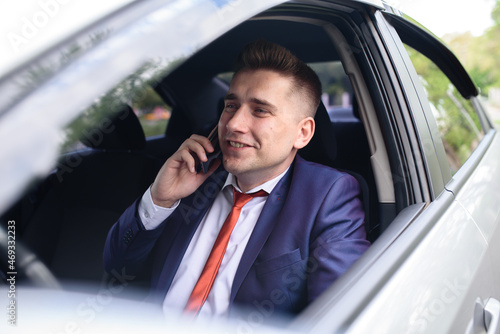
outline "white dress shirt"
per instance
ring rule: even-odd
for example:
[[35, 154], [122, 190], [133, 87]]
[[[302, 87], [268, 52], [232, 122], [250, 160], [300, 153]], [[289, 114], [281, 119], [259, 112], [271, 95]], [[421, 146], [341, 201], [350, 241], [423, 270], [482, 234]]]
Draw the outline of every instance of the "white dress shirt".
[[[238, 186], [234, 175], [229, 174], [223, 187], [216, 197], [214, 202], [200, 223], [186, 251], [163, 303], [163, 307], [166, 312], [170, 312], [174, 309], [183, 309], [203, 269], [220, 230], [232, 207], [233, 200], [232, 187], [241, 192]], [[266, 197], [254, 197], [242, 209], [236, 225], [232, 231], [226, 252], [209, 295], [200, 312], [201, 315], [227, 315], [232, 284], [239, 264], [245, 248], [267, 199]], [[171, 208], [157, 207], [152, 200], [149, 188], [143, 196], [138, 208], [138, 212], [143, 224], [146, 229], [155, 229], [178, 207], [179, 201]], [[285, 174], [286, 171], [275, 178], [247, 192], [252, 193], [263, 189], [269, 194]]]

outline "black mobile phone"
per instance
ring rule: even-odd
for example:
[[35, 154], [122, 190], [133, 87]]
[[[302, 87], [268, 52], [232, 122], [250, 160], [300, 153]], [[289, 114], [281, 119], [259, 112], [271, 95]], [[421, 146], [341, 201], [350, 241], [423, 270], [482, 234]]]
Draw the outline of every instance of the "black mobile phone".
[[218, 139], [218, 126], [216, 126], [210, 133], [208, 137], [208, 138], [212, 144], [214, 150], [212, 153], [208, 153], [207, 156], [207, 160], [206, 162], [202, 162], [198, 165], [197, 172], [199, 172], [203, 169], [203, 173], [207, 173], [213, 161], [221, 155], [221, 151]]

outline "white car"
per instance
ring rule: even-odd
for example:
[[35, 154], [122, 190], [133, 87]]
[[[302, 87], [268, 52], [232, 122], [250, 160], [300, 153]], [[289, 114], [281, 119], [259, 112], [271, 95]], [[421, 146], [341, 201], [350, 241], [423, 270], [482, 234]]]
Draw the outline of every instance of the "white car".
[[[114, 332], [118, 328], [156, 332], [164, 329], [229, 332], [384, 333], [500, 333], [500, 137], [480, 101], [478, 89], [452, 52], [430, 33], [392, 7], [376, 1], [323, 0], [168, 1], [146, 0], [131, 2], [17, 65], [0, 77], [0, 211], [0, 276], [6, 284], [0, 288], [0, 300], [8, 308], [0, 326], [10, 332]], [[122, 303], [123, 286], [140, 294], [148, 282], [148, 277], [126, 277], [120, 286], [103, 275], [102, 252], [107, 232], [126, 207], [150, 185], [163, 161], [192, 133], [207, 134], [216, 122], [231, 73], [232, 60], [244, 44], [262, 38], [284, 45], [315, 69], [323, 83], [325, 112], [317, 115], [318, 130], [312, 142], [300, 154], [307, 159], [345, 170], [355, 175], [362, 185], [368, 236], [373, 243], [366, 253], [316, 301], [294, 318], [270, 327], [263, 324], [274, 320], [272, 309], [227, 321], [217, 319], [208, 327], [168, 322], [162, 327], [123, 308], [140, 308], [140, 295]], [[112, 313], [111, 299], [123, 307]]]

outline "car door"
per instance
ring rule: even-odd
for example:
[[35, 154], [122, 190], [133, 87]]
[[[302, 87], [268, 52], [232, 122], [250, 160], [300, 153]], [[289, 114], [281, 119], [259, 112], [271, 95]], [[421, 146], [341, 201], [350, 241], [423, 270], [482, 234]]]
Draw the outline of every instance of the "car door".
[[[404, 44], [413, 66], [408, 66], [410, 73], [414, 67], [425, 91], [425, 95], [419, 94], [423, 106], [430, 106], [430, 110], [424, 107], [425, 116], [429, 127], [434, 135], [433, 142], [436, 148], [446, 190], [455, 194], [455, 201], [467, 216], [467, 221], [472, 221], [478, 230], [483, 240], [483, 251], [475, 258], [477, 271], [475, 279], [461, 286], [466, 293], [451, 327], [453, 331], [463, 330], [466, 322], [469, 328], [485, 328], [492, 331], [496, 328], [498, 319], [498, 266], [495, 266], [495, 256], [498, 264], [499, 217], [498, 204], [499, 197], [494, 189], [498, 189], [498, 152], [498, 138], [479, 101], [477, 89], [458, 62], [443, 45], [414, 26], [391, 15], [390, 20]], [[455, 223], [462, 224], [463, 220]]]
[[[477, 90], [456, 57], [441, 43], [425, 31], [398, 15], [377, 11], [373, 16], [373, 29], [368, 22], [364, 30], [366, 38], [372, 41], [371, 50], [380, 73], [380, 94], [387, 96], [393, 118], [392, 129], [401, 144], [401, 155], [416, 166], [408, 166], [407, 187], [414, 190], [413, 200], [395, 219], [343, 282], [335, 285], [322, 300], [311, 307], [301, 320], [309, 324], [309, 329], [357, 333], [456, 333], [477, 330], [495, 330], [498, 320], [498, 269], [494, 265], [498, 252], [499, 195], [493, 193], [498, 185], [499, 159], [500, 148], [497, 135], [484, 113], [477, 97]], [[431, 68], [438, 74], [418, 73], [422, 66], [418, 61], [424, 61], [424, 69]], [[439, 78], [437, 86], [430, 82], [436, 74]]]

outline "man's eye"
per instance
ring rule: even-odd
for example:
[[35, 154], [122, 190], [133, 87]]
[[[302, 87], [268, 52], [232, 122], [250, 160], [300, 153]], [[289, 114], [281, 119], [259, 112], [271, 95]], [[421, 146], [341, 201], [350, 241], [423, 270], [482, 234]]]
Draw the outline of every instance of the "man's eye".
[[260, 109], [255, 109], [255, 112], [258, 114], [266, 114], [267, 112], [267, 110], [263, 109], [258, 108]]

